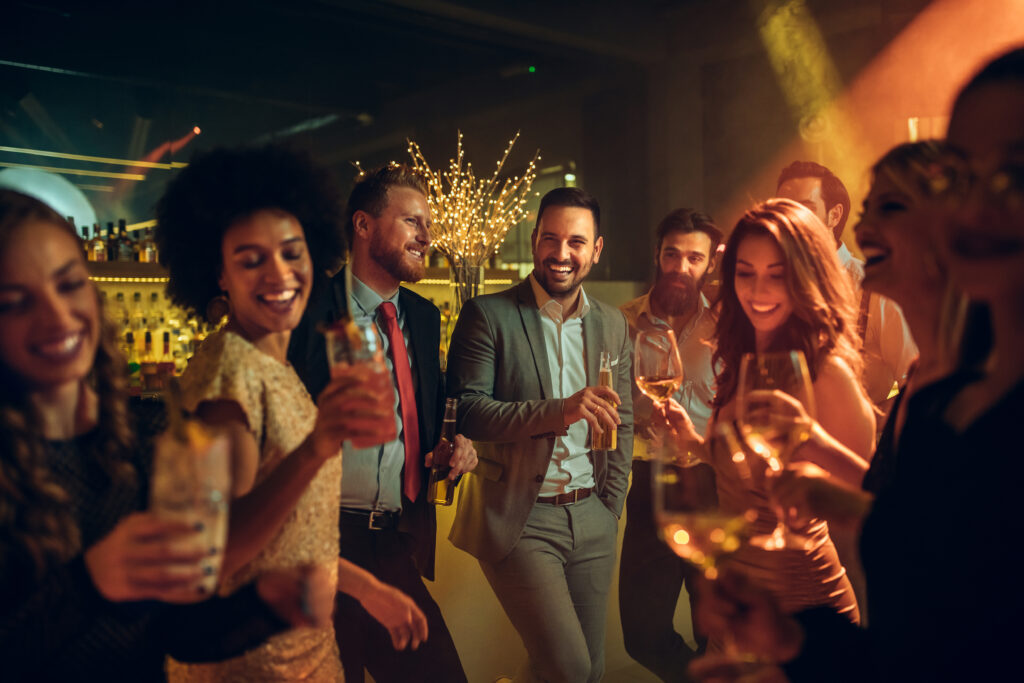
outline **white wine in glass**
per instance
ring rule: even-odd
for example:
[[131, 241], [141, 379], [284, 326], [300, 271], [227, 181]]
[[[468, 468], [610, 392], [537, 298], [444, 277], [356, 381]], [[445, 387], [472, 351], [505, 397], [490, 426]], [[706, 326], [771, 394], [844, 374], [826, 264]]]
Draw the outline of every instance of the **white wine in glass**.
[[[635, 342], [633, 362], [635, 379], [638, 389], [654, 403], [656, 408], [663, 409], [665, 405], [681, 386], [683, 378], [683, 368], [674, 332], [668, 328], [654, 328], [638, 332]], [[691, 451], [676, 454], [677, 461], [681, 464], [692, 466], [701, 462]]]
[[751, 537], [751, 544], [769, 550], [780, 550], [790, 548], [806, 548], [810, 540], [790, 530], [785, 522], [785, 515], [772, 494], [772, 479], [780, 474], [797, 447], [810, 437], [811, 423], [806, 419], [815, 415], [813, 388], [806, 360], [802, 351], [786, 351], [744, 355], [741, 362], [738, 385], [736, 417], [743, 439], [753, 453], [764, 460], [767, 466], [766, 476], [770, 503], [777, 517], [776, 527], [769, 535]]
[[656, 404], [662, 404], [668, 401], [681, 385], [683, 378], [683, 369], [674, 333], [671, 329], [656, 328], [641, 331], [637, 334], [634, 350], [634, 372], [638, 388]]

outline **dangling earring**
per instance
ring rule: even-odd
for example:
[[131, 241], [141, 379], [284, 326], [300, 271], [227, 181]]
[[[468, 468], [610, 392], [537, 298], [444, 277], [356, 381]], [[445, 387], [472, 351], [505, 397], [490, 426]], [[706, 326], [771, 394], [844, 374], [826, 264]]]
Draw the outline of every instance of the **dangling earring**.
[[210, 300], [206, 308], [206, 319], [213, 325], [218, 326], [225, 321], [223, 319], [231, 314], [231, 304], [226, 291]]

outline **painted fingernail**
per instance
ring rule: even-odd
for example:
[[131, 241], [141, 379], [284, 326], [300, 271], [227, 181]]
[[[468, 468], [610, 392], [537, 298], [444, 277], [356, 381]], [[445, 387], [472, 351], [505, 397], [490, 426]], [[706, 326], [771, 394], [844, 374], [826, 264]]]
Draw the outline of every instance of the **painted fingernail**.
[[216, 546], [211, 546], [208, 551], [210, 556], [214, 556], [214, 555], [218, 554], [219, 550]]
[[201, 521], [199, 521], [194, 524], [194, 529], [196, 532], [200, 532], [204, 530], [205, 528], [205, 524]]
[[206, 594], [208, 592], [206, 586], [204, 585], [199, 585], [197, 588], [197, 592], [202, 595]]
[[203, 574], [207, 576], [210, 576], [214, 574], [215, 570], [213, 566], [209, 565], [205, 565], [203, 568]]

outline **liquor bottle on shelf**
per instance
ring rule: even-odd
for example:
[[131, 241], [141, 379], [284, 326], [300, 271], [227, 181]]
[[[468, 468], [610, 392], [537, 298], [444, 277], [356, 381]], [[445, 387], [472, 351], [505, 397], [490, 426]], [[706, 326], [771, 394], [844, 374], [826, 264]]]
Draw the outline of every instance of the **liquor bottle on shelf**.
[[433, 463], [431, 468], [428, 486], [428, 501], [434, 505], [452, 506], [454, 500], [455, 482], [448, 478], [451, 468], [449, 463], [454, 447], [456, 428], [457, 398], [447, 398], [440, 441], [433, 452]]
[[150, 229], [146, 227], [143, 240], [140, 245], [139, 258], [139, 262], [154, 263], [158, 263], [158, 251]]
[[128, 372], [129, 376], [129, 393], [138, 394], [141, 390], [142, 386], [141, 367], [135, 342], [134, 334], [129, 330], [125, 335], [125, 342]]
[[81, 226], [81, 232], [82, 248], [84, 253], [87, 260], [92, 260], [89, 257], [89, 237], [88, 230], [87, 226]]
[[154, 354], [152, 332], [147, 329], [144, 333], [144, 343], [142, 357], [142, 363], [152, 363], [156, 361]]
[[142, 305], [141, 292], [135, 291], [132, 296], [132, 301], [130, 315], [130, 328], [134, 331], [138, 331], [144, 328], [145, 313]]
[[107, 222], [106, 227], [107, 256], [109, 261], [117, 261], [119, 252], [117, 232], [116, 231], [113, 222]]
[[107, 244], [101, 237], [99, 223], [93, 225], [93, 238], [88, 242], [87, 249], [87, 257], [89, 261], [98, 262], [103, 262], [107, 261]]
[[170, 347], [170, 334], [167, 330], [162, 333], [162, 348], [159, 360], [162, 364], [173, 360]]
[[122, 331], [126, 331], [130, 323], [128, 310], [125, 304], [125, 299], [123, 291], [117, 291], [115, 297], [114, 309], [110, 313], [110, 318], [121, 327]]
[[118, 245], [118, 253], [117, 260], [123, 262], [132, 262], [134, 255], [133, 242], [129, 236], [126, 227], [126, 223], [124, 219], [120, 219], [119, 223], [117, 243]]

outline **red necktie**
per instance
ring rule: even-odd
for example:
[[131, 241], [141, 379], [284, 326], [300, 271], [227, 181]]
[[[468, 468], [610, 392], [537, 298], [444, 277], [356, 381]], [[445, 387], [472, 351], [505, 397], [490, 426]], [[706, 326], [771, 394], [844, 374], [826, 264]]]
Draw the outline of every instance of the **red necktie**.
[[418, 416], [409, 360], [402, 332], [397, 320], [397, 311], [393, 303], [385, 301], [378, 307], [389, 343], [398, 389], [403, 426], [403, 437], [405, 449], [405, 458], [403, 491], [409, 500], [415, 501], [419, 493], [421, 481], [421, 464], [418, 428]]

